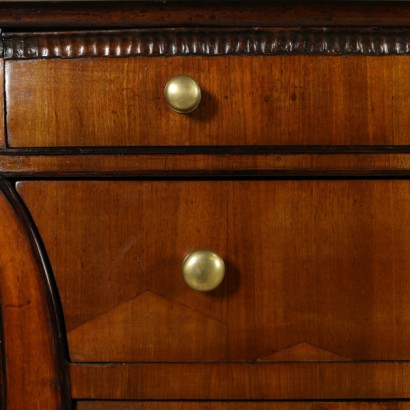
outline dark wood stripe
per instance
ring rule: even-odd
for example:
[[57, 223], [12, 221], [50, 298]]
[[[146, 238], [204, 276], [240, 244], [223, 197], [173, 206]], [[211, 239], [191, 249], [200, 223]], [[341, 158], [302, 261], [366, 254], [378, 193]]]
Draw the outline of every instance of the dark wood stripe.
[[[5, 117], [5, 112], [4, 105], [5, 107], [4, 78], [5, 71], [4, 66], [4, 59], [0, 58], [0, 90], [2, 90], [0, 96], [1, 94], [0, 103], [0, 150], [4, 149], [6, 146], [6, 140]], [[2, 44], [0, 43], [0, 47], [2, 47]], [[2, 52], [0, 49], [0, 53]]]
[[70, 365], [72, 395], [74, 399], [117, 399], [140, 400], [150, 399], [165, 400], [258, 400], [268, 399], [283, 400], [299, 400], [388, 399], [408, 398], [410, 394], [410, 386], [408, 382], [410, 375], [410, 362], [323, 362], [299, 363], [288, 363], [266, 364], [235, 363], [191, 364], [84, 364]]
[[231, 402], [213, 402], [207, 401], [195, 402], [191, 401], [177, 402], [153, 401], [136, 402], [124, 401], [79, 401], [76, 405], [76, 410], [406, 410], [410, 409], [410, 402], [379, 401], [375, 402], [323, 402], [282, 402], [273, 401], [239, 402], [235, 401]]
[[235, 154], [228, 154], [210, 155], [206, 154], [166, 155], [145, 154], [71, 155], [0, 155], [0, 175], [12, 178], [77, 178], [81, 177], [92, 178], [111, 177], [115, 178], [132, 177], [166, 178], [173, 177], [193, 178], [202, 177], [210, 178], [251, 177], [275, 177], [286, 176], [290, 177], [335, 176], [369, 176], [406, 177], [410, 176], [410, 154], [386, 154], [378, 153], [362, 155], [353, 154], [299, 154], [272, 153], [251, 155]]
[[242, 145], [240, 146], [104, 146], [82, 147], [40, 147], [18, 148], [8, 148], [0, 153], [0, 158], [10, 156], [30, 156], [92, 155], [182, 155], [205, 154], [209, 155], [214, 154], [238, 154], [247, 155], [264, 154], [266, 155], [275, 154], [371, 154], [379, 153], [380, 154], [410, 154], [410, 145], [335, 145], [331, 146], [319, 145], [280, 145], [272, 146]]
[[[109, 2], [25, 3], [0, 3], [0, 26], [5, 28], [26, 27], [32, 28], [37, 27], [59, 28], [66, 27], [94, 27], [98, 28], [117, 27], [129, 28], [134, 27], [209, 26], [322, 26], [399, 26], [408, 25], [410, 20], [410, 6], [407, 2], [387, 1], [370, 3], [363, 1], [344, 2], [286, 1], [277, 2], [263, 1], [248, 2], [240, 1], [165, 1], [150, 2]], [[109, 12], [110, 19], [105, 18]]]
[[224, 29], [220, 30], [209, 28], [192, 30], [182, 29], [109, 31], [95, 32], [6, 34], [4, 42], [6, 59], [68, 58], [149, 56], [172, 56], [195, 55], [217, 56], [230, 55], [390, 55], [410, 54], [410, 30], [362, 29], [335, 29], [323, 28], [298, 30], [294, 29]]

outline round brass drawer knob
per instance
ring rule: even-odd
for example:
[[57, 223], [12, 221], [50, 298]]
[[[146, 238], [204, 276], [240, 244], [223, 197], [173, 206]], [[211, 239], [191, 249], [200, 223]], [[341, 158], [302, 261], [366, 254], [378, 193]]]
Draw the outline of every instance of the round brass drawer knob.
[[225, 265], [223, 259], [215, 253], [209, 250], [202, 249], [194, 251], [188, 255], [186, 257], [183, 262], [183, 276], [187, 284], [194, 290], [206, 292], [215, 289], [223, 280], [225, 273]]
[[185, 75], [177, 75], [168, 81], [165, 87], [164, 92], [166, 102], [176, 112], [185, 114], [191, 112], [197, 108], [201, 100], [201, 90], [197, 82], [192, 77]]

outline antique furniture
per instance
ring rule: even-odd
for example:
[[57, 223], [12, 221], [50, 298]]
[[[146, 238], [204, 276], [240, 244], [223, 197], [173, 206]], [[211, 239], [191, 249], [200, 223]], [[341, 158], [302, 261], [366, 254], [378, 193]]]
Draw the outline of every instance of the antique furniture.
[[4, 410], [160, 410], [317, 410], [353, 410], [410, 409], [410, 14], [410, 2], [169, 2], [134, 2], [0, 3], [1, 57], [0, 196], [1, 395]]

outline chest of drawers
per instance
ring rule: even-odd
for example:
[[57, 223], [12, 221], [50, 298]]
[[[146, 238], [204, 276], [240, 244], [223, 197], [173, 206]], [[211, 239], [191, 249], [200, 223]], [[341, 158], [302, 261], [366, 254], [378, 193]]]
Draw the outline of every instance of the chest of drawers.
[[410, 142], [410, 2], [297, 3], [245, 2], [176, 2], [0, 4], [0, 25], [2, 29], [0, 145], [0, 194], [1, 388], [3, 409], [80, 410], [234, 410], [375, 410], [410, 409]]

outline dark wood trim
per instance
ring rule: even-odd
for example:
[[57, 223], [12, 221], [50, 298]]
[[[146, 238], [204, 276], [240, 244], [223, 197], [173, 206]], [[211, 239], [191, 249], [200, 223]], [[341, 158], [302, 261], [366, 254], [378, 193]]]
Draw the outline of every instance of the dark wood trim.
[[[84, 27], [105, 28], [109, 27], [126, 28], [136, 27], [227, 26], [325, 26], [399, 26], [408, 25], [410, 20], [410, 3], [397, 1], [387, 2], [343, 1], [324, 1], [320, 2], [308, 1], [283, 1], [279, 2], [259, 1], [252, 2], [240, 1], [223, 1], [219, 2], [199, 1], [175, 1], [113, 2], [22, 3], [4, 2], [0, 3], [0, 26], [6, 28], [25, 28], [44, 27], [51, 28]], [[110, 19], [105, 18], [110, 13]]]
[[410, 154], [378, 153], [364, 155], [350, 154], [306, 154], [267, 153], [250, 155], [236, 154], [225, 154], [213, 155], [205, 154], [167, 155], [145, 154], [69, 155], [0, 155], [0, 175], [10, 178], [154, 178], [229, 178], [236, 177], [240, 178], [249, 177], [331, 177], [335, 176], [344, 177], [410, 177]]
[[265, 27], [249, 29], [217, 29], [213, 28], [201, 29], [126, 30], [120, 31], [48, 33], [10, 33], [5, 35], [4, 44], [4, 55], [6, 59], [71, 58], [147, 56], [174, 56], [197, 55], [215, 56], [238, 55], [395, 55], [410, 54], [410, 29], [335, 29], [329, 28], [295, 29], [274, 29]]
[[[71, 403], [67, 357], [66, 334], [57, 289], [43, 245], [29, 214], [13, 186], [5, 180], [0, 178], [0, 191], [6, 200], [9, 208], [8, 212], [15, 215], [13, 219], [2, 216], [12, 230], [24, 235], [31, 248], [32, 255], [22, 255], [16, 248], [7, 252], [14, 252], [16, 258], [27, 259], [35, 258], [36, 266], [24, 273], [27, 277], [27, 286], [31, 287], [41, 302], [37, 303], [33, 300], [29, 300], [31, 315], [40, 321], [32, 324], [38, 326], [35, 331], [25, 328], [23, 322], [14, 322], [13, 326], [20, 331], [19, 335], [24, 337], [25, 349], [36, 352], [38, 356], [37, 363], [27, 362], [25, 353], [20, 357], [9, 357], [8, 343], [14, 342], [8, 339], [7, 327], [4, 331], [5, 341], [5, 367], [8, 375], [14, 380], [24, 384], [11, 387], [13, 394], [8, 390], [7, 410], [19, 410], [23, 402], [27, 404], [26, 408], [32, 407], [37, 408], [47, 403], [47, 410], [67, 410], [71, 409]], [[31, 372], [38, 372], [38, 385], [33, 385], [25, 382], [24, 375], [16, 372], [27, 372], [29, 368]], [[48, 382], [52, 384], [52, 388], [44, 385], [48, 377], [54, 377]], [[40, 363], [42, 364], [37, 368], [32, 367]], [[11, 292], [19, 292], [14, 287]], [[6, 211], [3, 203], [1, 210]], [[5, 301], [1, 300], [3, 309]], [[52, 341], [45, 342], [52, 337]], [[27, 292], [31, 292], [30, 288]]]
[[5, 92], [5, 66], [4, 59], [0, 57], [0, 150], [6, 148], [6, 126], [5, 103], [6, 99]]
[[2, 158], [10, 156], [33, 156], [92, 155], [168, 155], [219, 154], [238, 154], [248, 155], [263, 154], [267, 155], [274, 154], [351, 154], [394, 154], [410, 154], [410, 145], [298, 145], [272, 145], [268, 146], [262, 145], [214, 146], [210, 145], [208, 146], [101, 146], [79, 147], [50, 147], [8, 148], [0, 153], [0, 163]]
[[322, 401], [291, 402], [281, 401], [248, 401], [240, 402], [236, 401], [230, 402], [220, 402], [202, 401], [198, 402], [192, 401], [175, 402], [159, 401], [146, 401], [142, 402], [120, 401], [115, 402], [109, 401], [78, 401], [74, 410], [410, 410], [410, 402], [406, 401], [397, 402], [395, 401], [370, 401], [360, 402], [354, 401], [346, 402], [334, 401], [336, 402]]

